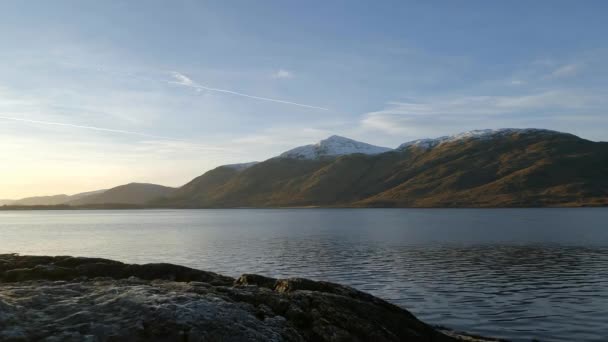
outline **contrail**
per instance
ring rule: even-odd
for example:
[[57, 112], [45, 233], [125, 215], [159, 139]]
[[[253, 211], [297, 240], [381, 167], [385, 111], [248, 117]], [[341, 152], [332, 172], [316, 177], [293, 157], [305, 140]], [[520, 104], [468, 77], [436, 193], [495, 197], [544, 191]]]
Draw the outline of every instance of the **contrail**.
[[39, 124], [47, 125], [62, 126], [93, 130], [100, 131], [108, 132], [125, 134], [143, 136], [143, 137], [158, 138], [166, 139], [175, 140], [175, 139], [165, 137], [130, 131], [113, 129], [97, 127], [92, 126], [78, 125], [66, 123], [53, 122], [27, 119], [12, 117], [0, 116], [0, 119], [7, 120], [23, 122]]
[[[326, 111], [330, 111], [330, 109], [322, 107], [282, 100], [257, 96], [224, 89], [215, 88], [202, 85], [194, 81], [187, 76], [175, 71], [169, 72], [177, 81], [169, 81], [166, 83], [179, 85], [201, 90], [204, 90], [229, 94], [258, 100], [284, 104], [292, 105], [301, 107]], [[159, 82], [159, 80], [143, 77], [128, 72], [114, 71], [111, 70], [102, 66], [94, 67], [96, 71], [104, 73], [118, 75], [123, 77], [127, 77], [146, 82]], [[77, 67], [84, 67], [81, 65], [66, 62], [64, 64]]]
[[182, 74], [174, 71], [171, 75], [179, 81], [169, 81], [169, 83], [189, 87], [196, 89], [218, 92], [230, 94], [259, 100], [272, 102], [293, 105], [301, 107], [328, 111], [331, 109], [315, 106], [287, 101], [257, 96], [242, 93], [230, 90], [209, 87], [201, 85], [195, 82], [186, 76]]
[[[177, 141], [184, 142], [188, 142], [183, 140], [169, 137], [160, 136], [137, 132], [131, 131], [114, 129], [91, 126], [71, 124], [67, 123], [53, 122], [12, 117], [0, 116], [0, 120], [6, 120], [29, 123], [58, 126], [69, 127], [75, 128], [92, 130], [106, 132], [139, 136], [143, 137], [159, 139]], [[226, 151], [226, 149], [213, 147], [202, 146], [198, 145], [198, 147], [205, 149], [212, 150]]]

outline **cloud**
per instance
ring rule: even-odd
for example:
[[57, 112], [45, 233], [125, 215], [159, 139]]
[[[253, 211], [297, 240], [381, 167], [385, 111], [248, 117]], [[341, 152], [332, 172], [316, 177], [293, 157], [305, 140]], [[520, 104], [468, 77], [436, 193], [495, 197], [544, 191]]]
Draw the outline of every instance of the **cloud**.
[[288, 79], [293, 78], [293, 73], [287, 70], [283, 69], [279, 69], [279, 70], [272, 74], [272, 78], [279, 79]]
[[171, 81], [168, 83], [189, 87], [198, 90], [203, 90], [216, 92], [225, 93], [237, 96], [249, 98], [257, 100], [265, 101], [284, 104], [307, 108], [321, 110], [326, 111], [330, 110], [327, 108], [321, 107], [305, 104], [282, 100], [251, 95], [230, 90], [208, 87], [195, 82], [188, 77], [182, 74], [177, 72], [173, 72], [172, 75], [175, 79], [175, 81]]
[[92, 126], [78, 125], [66, 123], [55, 122], [36, 120], [21, 118], [14, 117], [0, 116], [0, 120], [6, 120], [37, 124], [48, 125], [69, 127], [99, 131], [114, 133], [134, 135], [145, 137], [152, 137], [166, 139], [172, 139], [170, 138], [161, 137], [137, 132], [122, 130], [113, 129], [97, 127]]
[[386, 107], [380, 110], [364, 114], [359, 125], [364, 129], [372, 131], [380, 131], [388, 134], [415, 137], [429, 137], [466, 131], [473, 129], [490, 128], [539, 126], [543, 128], [550, 124], [554, 126], [563, 124], [559, 115], [577, 115], [577, 113], [590, 113], [594, 116], [599, 115], [607, 102], [601, 94], [589, 94], [573, 91], [547, 91], [534, 94], [515, 96], [474, 96], [452, 97], [432, 97], [419, 102], [388, 102]]
[[578, 64], [569, 64], [561, 66], [553, 71], [550, 76], [554, 78], [563, 78], [575, 76], [580, 70], [582, 65]]
[[173, 72], [172, 75], [177, 81], [175, 82], [178, 84], [186, 86], [193, 86], [194, 84], [194, 82], [188, 77], [182, 74], [177, 72]]
[[138, 136], [148, 138], [159, 139], [173, 141], [173, 146], [177, 146], [200, 149], [225, 151], [226, 149], [217, 147], [207, 146], [195, 144], [179, 139], [154, 135], [138, 132], [123, 130], [99, 127], [57, 122], [46, 121], [4, 116], [0, 116], [0, 120], [5, 120], [28, 123], [46, 125], [67, 127], [90, 130], [105, 132]]

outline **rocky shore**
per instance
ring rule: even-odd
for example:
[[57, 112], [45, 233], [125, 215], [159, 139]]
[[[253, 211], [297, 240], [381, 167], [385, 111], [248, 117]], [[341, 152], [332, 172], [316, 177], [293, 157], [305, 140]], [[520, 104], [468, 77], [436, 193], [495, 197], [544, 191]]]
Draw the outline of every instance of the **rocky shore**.
[[236, 279], [213, 273], [170, 264], [133, 265], [105, 259], [62, 256], [25, 256], [7, 254], [0, 256], [0, 341], [437, 341], [496, 341], [488, 339], [460, 334], [427, 325], [405, 310], [373, 296], [342, 285], [299, 278], [275, 279], [257, 275], [246, 274]]

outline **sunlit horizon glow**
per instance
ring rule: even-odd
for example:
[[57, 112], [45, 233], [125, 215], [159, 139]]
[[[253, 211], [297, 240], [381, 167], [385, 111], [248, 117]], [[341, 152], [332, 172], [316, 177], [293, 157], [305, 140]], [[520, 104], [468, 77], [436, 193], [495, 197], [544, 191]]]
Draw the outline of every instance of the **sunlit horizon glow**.
[[30, 196], [80, 193], [138, 181], [177, 187], [219, 165], [268, 159], [296, 146], [312, 143], [335, 134], [381, 146], [394, 147], [412, 139], [437, 137], [476, 129], [512, 127], [535, 127], [567, 132], [595, 141], [608, 141], [608, 54], [606, 2], [593, 0], [583, 7], [573, 2], [495, 3], [476, 1], [465, 4], [448, 3], [437, 6], [418, 2], [390, 1], [370, 6], [370, 2], [329, 3], [237, 2], [126, 3], [118, 1], [91, 3], [58, 1], [38, 3], [6, 2], [0, 4], [0, 136], [0, 199], [17, 199]]

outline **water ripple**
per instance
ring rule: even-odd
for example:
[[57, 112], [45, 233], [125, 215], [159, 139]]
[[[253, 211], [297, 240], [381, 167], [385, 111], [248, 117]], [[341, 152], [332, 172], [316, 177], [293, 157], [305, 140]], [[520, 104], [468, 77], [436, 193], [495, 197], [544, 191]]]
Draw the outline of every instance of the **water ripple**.
[[544, 341], [606, 341], [608, 336], [608, 234], [604, 224], [608, 221], [608, 210], [525, 210], [311, 210], [105, 211], [0, 213], [0, 252], [17, 252], [31, 254], [65, 254], [106, 257], [131, 262], [171, 262], [236, 276], [242, 273], [259, 273], [277, 277], [300, 276], [343, 283], [374, 294], [402, 306], [428, 322], [479, 334], [524, 341], [534, 338]]

